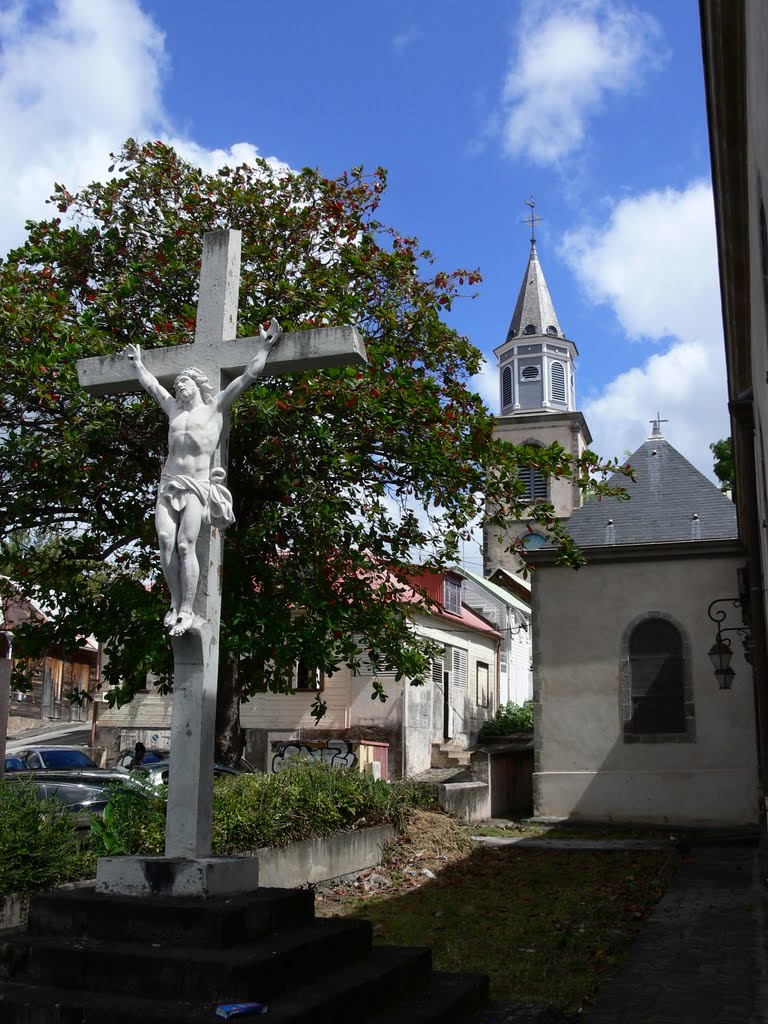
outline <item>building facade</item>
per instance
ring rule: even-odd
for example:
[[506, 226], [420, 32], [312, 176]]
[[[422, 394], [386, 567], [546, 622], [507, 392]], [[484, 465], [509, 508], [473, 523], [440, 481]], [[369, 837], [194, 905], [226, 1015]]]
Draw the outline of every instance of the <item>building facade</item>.
[[[504, 342], [494, 349], [498, 367], [500, 411], [495, 431], [497, 436], [510, 443], [545, 447], [558, 442], [573, 458], [578, 458], [592, 441], [584, 416], [576, 409], [575, 372], [576, 346], [562, 331], [539, 260], [535, 241], [532, 237], [530, 254], [510, 324]], [[520, 569], [519, 557], [507, 547], [518, 537], [526, 547], [534, 548], [545, 541], [544, 532], [530, 527], [524, 517], [503, 531], [486, 524], [484, 531], [484, 576], [490, 576], [499, 568], [514, 572]], [[568, 478], [548, 479], [534, 468], [523, 467], [521, 473], [525, 486], [525, 498], [530, 503], [542, 499], [552, 503], [557, 517], [566, 519], [581, 502], [581, 494], [575, 482]]]

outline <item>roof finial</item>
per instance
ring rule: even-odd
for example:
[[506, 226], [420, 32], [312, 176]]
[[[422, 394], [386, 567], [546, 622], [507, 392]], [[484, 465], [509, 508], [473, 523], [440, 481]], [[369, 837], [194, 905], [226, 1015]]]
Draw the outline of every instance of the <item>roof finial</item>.
[[530, 208], [530, 213], [522, 222], [530, 225], [531, 233], [531, 245], [533, 249], [535, 246], [535, 224], [542, 220], [542, 218], [534, 214], [534, 210], [536, 203], [532, 194], [530, 198], [524, 201], [526, 205]]
[[661, 424], [669, 422], [667, 419], [661, 419], [658, 411], [656, 418], [651, 420], [652, 430], [652, 437], [662, 437]]

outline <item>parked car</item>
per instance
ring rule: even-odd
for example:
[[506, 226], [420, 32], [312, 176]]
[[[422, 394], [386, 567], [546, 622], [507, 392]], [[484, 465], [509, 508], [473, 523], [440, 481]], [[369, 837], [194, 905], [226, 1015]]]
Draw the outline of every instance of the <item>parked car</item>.
[[23, 762], [27, 769], [52, 769], [56, 770], [69, 769], [94, 769], [98, 767], [92, 759], [80, 749], [71, 747], [43, 746], [35, 746], [14, 752]]
[[[168, 749], [151, 748], [146, 750], [142, 758], [142, 767], [147, 767], [162, 761], [167, 761], [169, 754]], [[134, 748], [127, 748], [121, 751], [118, 755], [112, 762], [112, 768], [126, 771], [130, 769], [132, 761], [134, 757]]]
[[4, 784], [23, 784], [26, 780], [34, 785], [37, 798], [41, 801], [51, 797], [60, 802], [65, 808], [78, 814], [78, 827], [88, 828], [90, 824], [90, 814], [102, 814], [105, 807], [119, 793], [140, 793], [146, 796], [147, 790], [138, 779], [133, 779], [124, 773], [111, 770], [94, 768], [79, 770], [61, 770], [50, 769], [15, 771], [4, 778]]
[[[167, 785], [171, 763], [169, 759], [152, 763], [148, 765], [143, 765], [139, 768], [132, 769], [130, 774], [138, 773], [139, 777], [144, 776], [149, 784], [156, 786]], [[242, 771], [220, 763], [214, 763], [214, 777], [231, 776], [236, 776], [243, 773]]]
[[20, 757], [13, 755], [9, 755], [4, 758], [4, 772], [10, 772], [24, 770], [25, 766], [24, 762]]

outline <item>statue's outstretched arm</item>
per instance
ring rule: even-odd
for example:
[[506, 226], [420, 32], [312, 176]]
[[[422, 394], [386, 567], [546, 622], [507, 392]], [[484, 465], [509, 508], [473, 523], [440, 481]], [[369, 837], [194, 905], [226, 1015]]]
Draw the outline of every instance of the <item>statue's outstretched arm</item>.
[[130, 343], [125, 346], [122, 354], [131, 362], [135, 369], [139, 382], [144, 389], [165, 409], [167, 403], [172, 397], [168, 391], [163, 387], [157, 379], [142, 363], [140, 345]]
[[282, 332], [277, 320], [273, 317], [266, 332], [263, 327], [259, 326], [259, 340], [257, 344], [255, 353], [242, 374], [230, 383], [217, 397], [218, 408], [223, 411], [228, 408], [250, 385], [254, 380], [262, 374], [267, 358], [272, 347], [278, 340]]

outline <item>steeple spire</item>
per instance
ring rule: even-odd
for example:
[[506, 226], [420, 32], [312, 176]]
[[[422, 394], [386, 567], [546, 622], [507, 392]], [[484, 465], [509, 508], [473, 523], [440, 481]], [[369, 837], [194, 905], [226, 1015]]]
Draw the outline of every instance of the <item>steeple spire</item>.
[[531, 250], [527, 267], [507, 335], [506, 342], [522, 334], [549, 335], [564, 338], [538, 258], [536, 248], [535, 225], [543, 219], [534, 213], [535, 201], [532, 196], [524, 203], [529, 207], [530, 213], [522, 222], [530, 225], [531, 235]]

